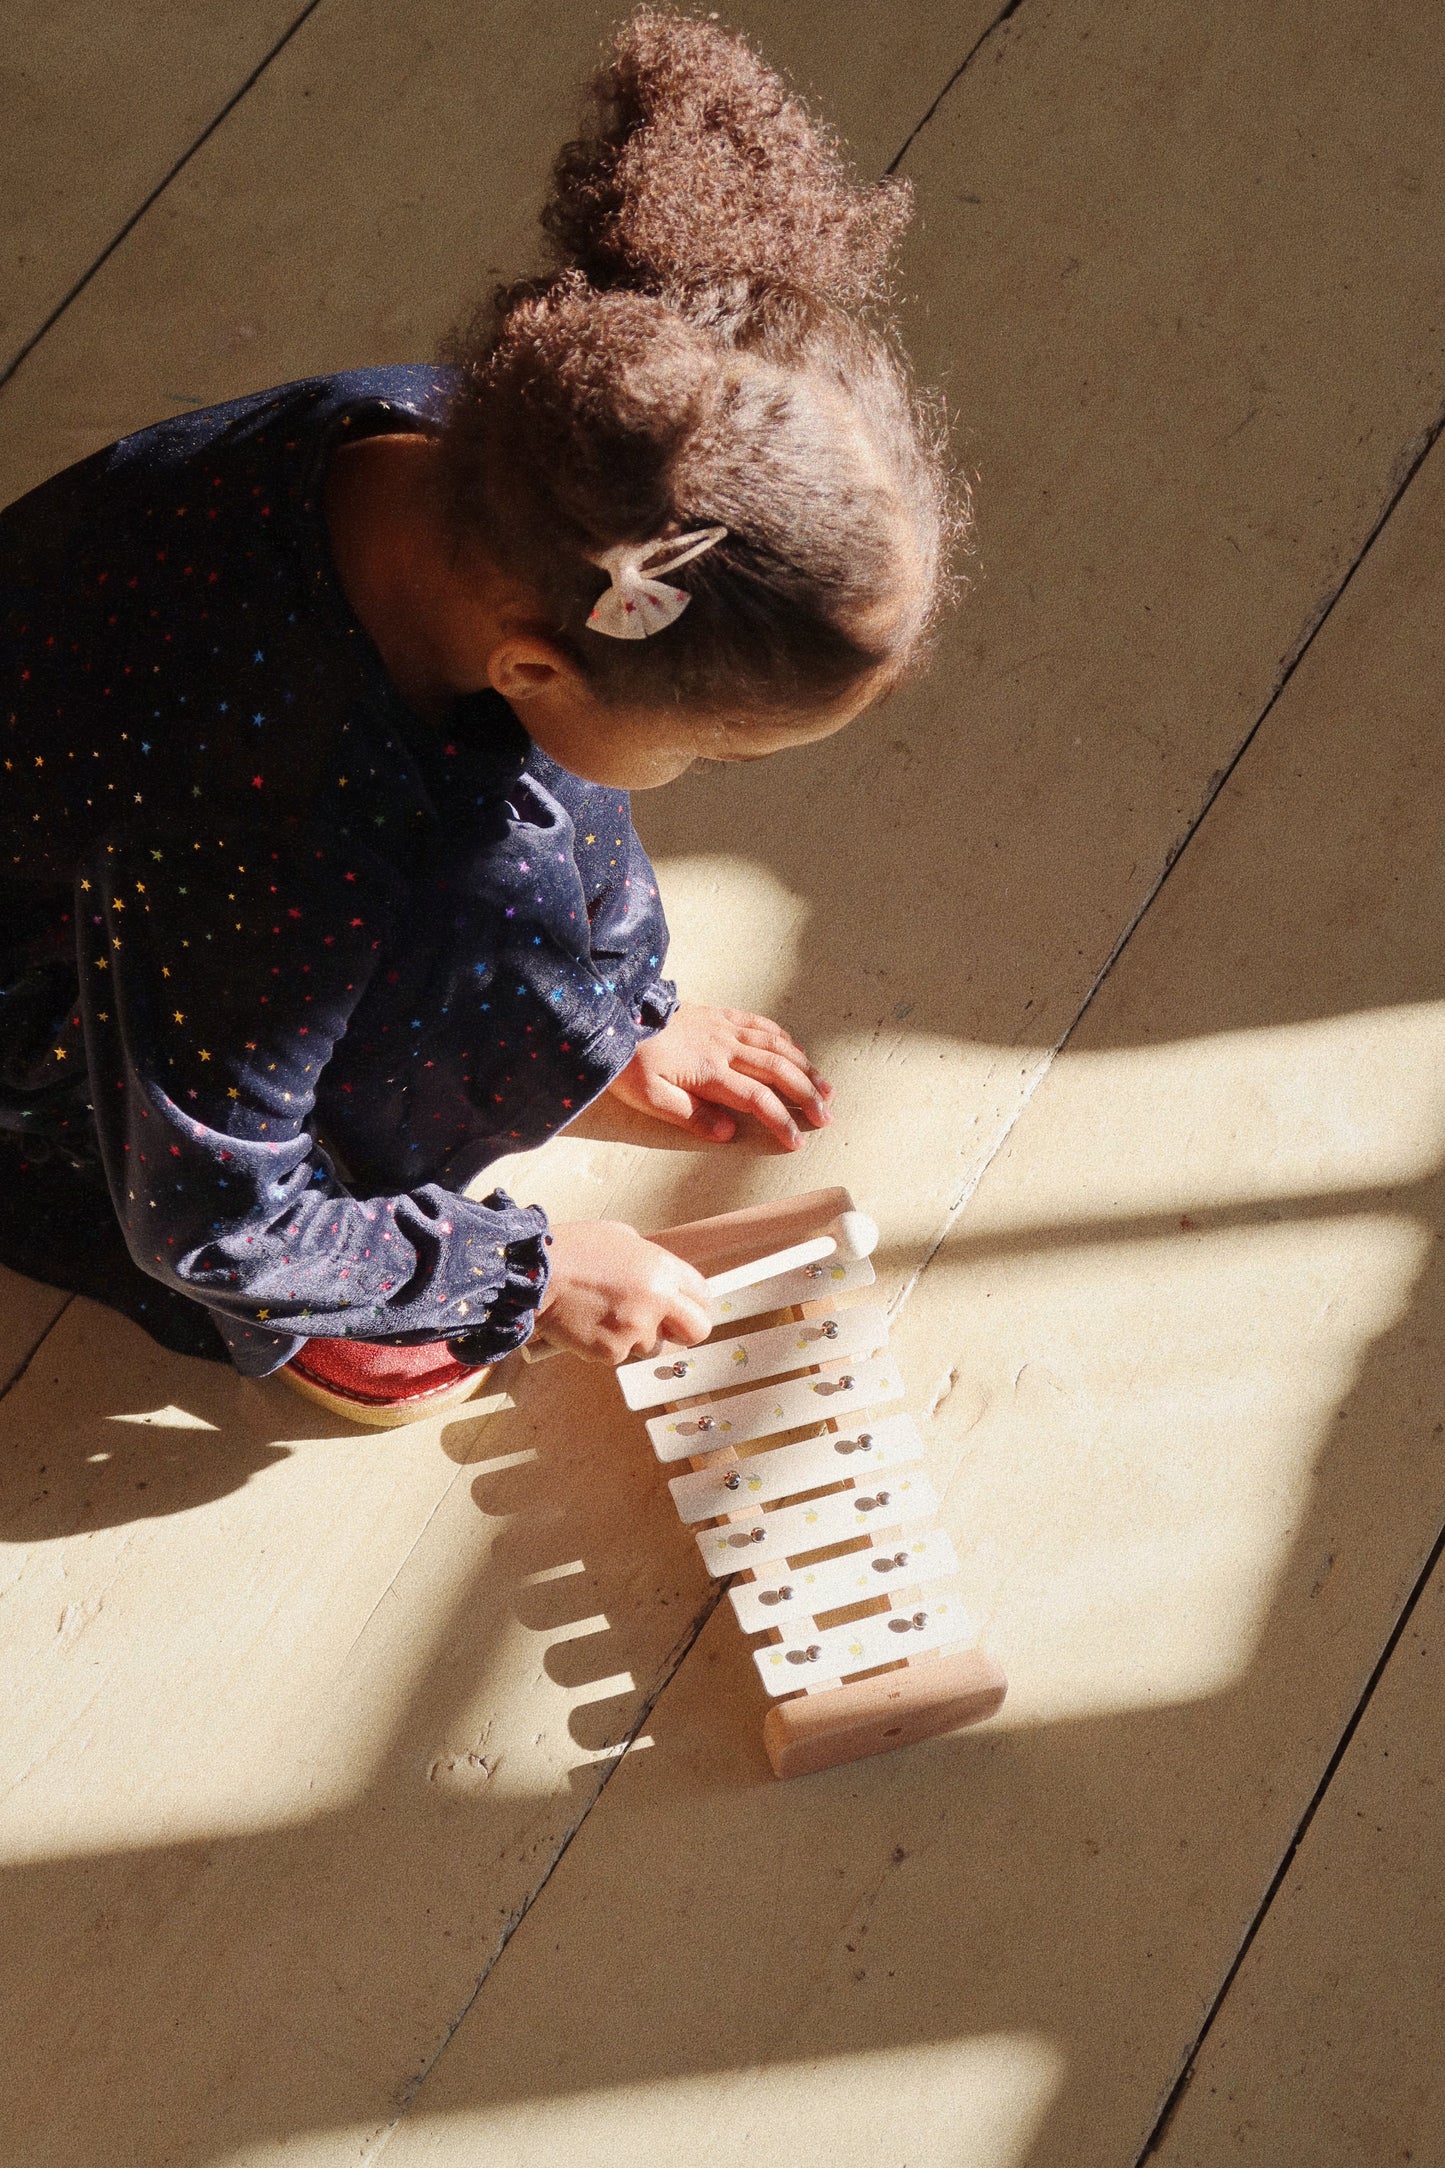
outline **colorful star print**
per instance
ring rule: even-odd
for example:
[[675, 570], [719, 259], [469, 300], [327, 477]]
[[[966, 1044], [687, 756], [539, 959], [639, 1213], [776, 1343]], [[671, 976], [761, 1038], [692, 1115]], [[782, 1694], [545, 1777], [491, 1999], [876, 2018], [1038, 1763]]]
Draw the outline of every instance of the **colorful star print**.
[[[444, 372], [407, 367], [312, 380], [156, 425], [67, 471], [0, 515], [0, 625], [16, 656], [0, 711], [8, 771], [0, 808], [0, 981], [23, 994], [0, 1014], [0, 1074], [36, 1080], [3, 1105], [6, 1124], [104, 1158], [131, 1254], [145, 1271], [210, 1308], [240, 1368], [273, 1370], [311, 1335], [448, 1338], [466, 1302], [465, 1354], [485, 1361], [523, 1338], [545, 1284], [544, 1215], [497, 1194], [473, 1204], [458, 1192], [501, 1154], [544, 1141], [602, 1090], [671, 1011], [674, 990], [658, 974], [667, 939], [651, 869], [631, 827], [625, 795], [584, 783], [544, 758], [495, 694], [464, 700], [435, 732], [401, 702], [335, 581], [319, 495], [327, 458], [341, 431], [437, 427], [448, 395]], [[181, 553], [159, 536], [205, 505]]]

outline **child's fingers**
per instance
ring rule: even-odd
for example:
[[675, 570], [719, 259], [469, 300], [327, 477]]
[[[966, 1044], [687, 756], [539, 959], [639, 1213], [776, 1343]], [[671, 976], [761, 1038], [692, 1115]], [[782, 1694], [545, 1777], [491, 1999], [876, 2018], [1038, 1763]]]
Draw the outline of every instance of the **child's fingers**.
[[811, 1061], [805, 1050], [788, 1031], [773, 1019], [756, 1013], [722, 1008], [715, 1013], [733, 1032], [741, 1043], [778, 1053], [795, 1062], [807, 1075], [816, 1089], [825, 1097], [832, 1096], [833, 1086]]
[[686, 1126], [695, 1133], [717, 1143], [729, 1142], [735, 1137], [737, 1129], [736, 1121], [720, 1109], [698, 1101]]
[[712, 1317], [703, 1305], [679, 1294], [670, 1297], [659, 1321], [660, 1338], [694, 1347], [707, 1338], [712, 1329]]
[[736, 1069], [771, 1085], [786, 1100], [806, 1112], [814, 1126], [822, 1126], [831, 1121], [831, 1114], [823, 1094], [814, 1084], [806, 1069], [789, 1056], [769, 1050], [749, 1046], [739, 1051], [733, 1064]]
[[730, 1141], [736, 1132], [736, 1123], [725, 1112], [697, 1100], [689, 1093], [663, 1077], [653, 1076], [648, 1079], [647, 1104], [650, 1111], [663, 1120], [717, 1142]]
[[661, 1305], [657, 1326], [659, 1338], [693, 1346], [707, 1338], [712, 1328], [712, 1319], [706, 1306], [707, 1293], [699, 1275], [695, 1275], [697, 1287], [658, 1289]]
[[811, 1061], [803, 1048], [781, 1027], [764, 1018], [748, 1018], [737, 1028], [739, 1041], [743, 1044], [779, 1054], [795, 1063], [808, 1077], [814, 1088], [824, 1097], [832, 1096], [834, 1086]]
[[700, 1270], [659, 1248], [650, 1286], [663, 1305], [658, 1321], [659, 1336], [694, 1346], [708, 1336], [713, 1322], [706, 1306], [709, 1298], [706, 1281]]
[[802, 1139], [792, 1114], [782, 1100], [764, 1083], [735, 1068], [710, 1080], [706, 1086], [707, 1096], [720, 1104], [749, 1115], [774, 1136], [789, 1151], [799, 1148]]
[[806, 1052], [787, 1030], [770, 1018], [741, 1012], [732, 1022], [740, 1038], [787, 1054], [807, 1067]]

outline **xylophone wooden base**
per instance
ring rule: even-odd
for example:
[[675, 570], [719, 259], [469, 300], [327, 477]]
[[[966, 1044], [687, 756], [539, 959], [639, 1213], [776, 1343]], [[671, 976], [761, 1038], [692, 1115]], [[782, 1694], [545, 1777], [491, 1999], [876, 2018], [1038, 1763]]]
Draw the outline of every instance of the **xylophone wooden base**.
[[1005, 1675], [993, 1659], [977, 1649], [916, 1660], [903, 1667], [822, 1692], [803, 1695], [774, 1704], [764, 1720], [764, 1743], [774, 1774], [780, 1778], [800, 1776], [892, 1751], [984, 1721], [998, 1711], [1008, 1691]]

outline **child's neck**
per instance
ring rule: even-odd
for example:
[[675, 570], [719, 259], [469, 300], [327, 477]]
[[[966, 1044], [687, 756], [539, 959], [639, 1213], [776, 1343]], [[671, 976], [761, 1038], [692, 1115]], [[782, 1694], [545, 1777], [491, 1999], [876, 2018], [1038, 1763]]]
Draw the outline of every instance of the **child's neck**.
[[443, 725], [457, 698], [487, 684], [486, 659], [496, 638], [497, 598], [482, 566], [461, 573], [449, 541], [436, 486], [436, 440], [414, 433], [371, 437], [342, 446], [332, 457], [322, 497], [333, 557], [347, 601], [377, 649], [388, 674], [407, 704], [424, 720]]

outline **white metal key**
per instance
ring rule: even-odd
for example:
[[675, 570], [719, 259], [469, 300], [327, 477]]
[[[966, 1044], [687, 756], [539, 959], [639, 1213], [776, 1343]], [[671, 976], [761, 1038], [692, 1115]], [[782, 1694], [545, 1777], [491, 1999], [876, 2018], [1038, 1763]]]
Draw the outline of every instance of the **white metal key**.
[[875, 1284], [876, 1276], [869, 1257], [845, 1258], [836, 1255], [825, 1262], [817, 1262], [711, 1299], [705, 1305], [714, 1326], [739, 1322], [768, 1311], [816, 1301], [830, 1301], [843, 1294]]
[[784, 1629], [784, 1641], [755, 1649], [754, 1659], [768, 1692], [775, 1696], [806, 1689], [906, 1657], [974, 1639], [976, 1629], [952, 1588], [909, 1590], [891, 1611], [825, 1630], [798, 1621]]
[[[714, 1327], [741, 1322], [752, 1316], [805, 1303], [830, 1303], [836, 1298], [875, 1283], [875, 1273], [867, 1258], [803, 1268], [776, 1283], [757, 1284], [706, 1304]], [[720, 1349], [731, 1350], [737, 1344], [732, 1339], [691, 1347], [665, 1340], [648, 1356], [620, 1366], [616, 1372], [627, 1407], [638, 1410], [714, 1387], [691, 1382], [698, 1358], [708, 1358]], [[810, 1271], [823, 1276], [811, 1280]], [[721, 1384], [734, 1382], [724, 1375]]]
[[924, 1528], [894, 1529], [874, 1535], [873, 1547], [811, 1565], [793, 1566], [782, 1563], [767, 1569], [758, 1579], [738, 1581], [728, 1592], [742, 1629], [750, 1633], [892, 1593], [894, 1585], [921, 1585], [957, 1574], [959, 1562], [948, 1532], [933, 1525]]
[[887, 1317], [877, 1305], [860, 1306], [684, 1349], [668, 1350], [619, 1368], [617, 1376], [627, 1407], [638, 1410], [703, 1393], [724, 1392], [826, 1360], [871, 1354], [888, 1344]]
[[708, 1571], [716, 1578], [784, 1558], [791, 1559], [869, 1532], [870, 1527], [924, 1519], [936, 1512], [939, 1500], [923, 1473], [888, 1474], [885, 1483], [828, 1494], [699, 1532], [695, 1538]]
[[757, 1453], [733, 1463], [721, 1464], [668, 1480], [680, 1517], [688, 1524], [739, 1512], [848, 1478], [866, 1483], [875, 1468], [906, 1465], [923, 1457], [923, 1443], [912, 1417], [903, 1415], [881, 1417], [847, 1432], [829, 1433]]
[[802, 1376], [714, 1401], [705, 1405], [647, 1419], [646, 1429], [656, 1455], [663, 1463], [701, 1455], [726, 1444], [743, 1444], [829, 1417], [851, 1423], [856, 1410], [903, 1397], [904, 1388], [897, 1365], [886, 1351], [876, 1356], [820, 1366], [819, 1374]]

